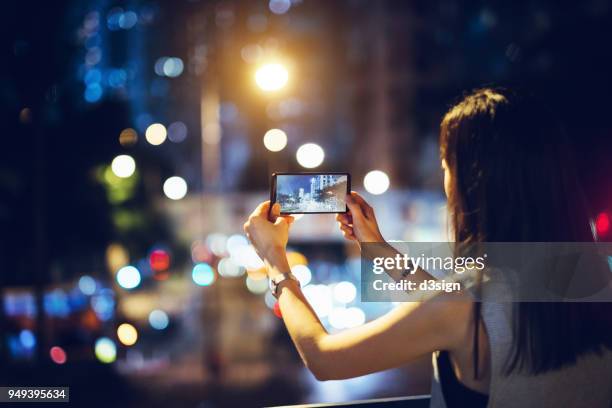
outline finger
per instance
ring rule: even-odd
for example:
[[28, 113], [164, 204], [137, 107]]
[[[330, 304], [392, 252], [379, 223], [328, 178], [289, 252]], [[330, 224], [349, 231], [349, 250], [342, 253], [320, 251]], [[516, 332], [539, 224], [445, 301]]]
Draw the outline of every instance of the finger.
[[369, 216], [374, 215], [374, 213], [373, 209], [361, 195], [354, 191], [351, 191], [350, 195], [360, 206], [361, 207], [363, 212], [369, 217]]
[[354, 235], [353, 233], [348, 233], [343, 231], [343, 235], [346, 239], [350, 240], [354, 240], [353, 241], [357, 239]]
[[270, 208], [270, 201], [268, 200], [259, 204], [256, 208], [252, 213], [251, 216], [263, 216], [261, 215], [267, 216], [268, 213]]
[[354, 234], [354, 231], [352, 227], [344, 226], [344, 225], [340, 227], [340, 230], [345, 233]]
[[342, 230], [342, 229], [346, 227], [347, 228], [353, 228], [352, 225], [341, 223], [343, 222], [338, 222], [338, 228]]
[[349, 213], [341, 213], [336, 215], [336, 221], [346, 224], [352, 224], [352, 220]]
[[358, 220], [364, 219], [366, 217], [365, 216], [360, 205], [353, 199], [351, 195], [347, 195], [346, 198], [346, 203], [348, 207], [352, 217], [353, 221]]

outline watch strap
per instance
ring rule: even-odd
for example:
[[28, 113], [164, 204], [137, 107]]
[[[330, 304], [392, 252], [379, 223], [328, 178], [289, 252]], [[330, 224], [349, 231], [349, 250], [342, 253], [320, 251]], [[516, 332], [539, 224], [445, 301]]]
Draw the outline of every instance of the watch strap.
[[280, 294], [278, 291], [279, 285], [284, 281], [289, 280], [293, 280], [299, 283], [299, 280], [290, 272], [284, 272], [286, 273], [281, 273], [270, 279], [270, 288], [272, 292], [272, 293], [277, 299]]

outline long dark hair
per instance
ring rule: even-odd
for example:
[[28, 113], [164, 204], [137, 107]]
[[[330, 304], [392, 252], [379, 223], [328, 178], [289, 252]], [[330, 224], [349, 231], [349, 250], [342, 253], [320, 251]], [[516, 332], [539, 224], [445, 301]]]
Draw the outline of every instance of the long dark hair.
[[[592, 225], [578, 179], [568, 140], [557, 118], [534, 97], [502, 88], [483, 88], [471, 92], [449, 110], [442, 120], [440, 136], [441, 156], [448, 166], [451, 176], [451, 183], [448, 200], [451, 224], [456, 244], [468, 244], [482, 242], [587, 242], [594, 240]], [[514, 315], [514, 329], [513, 348], [506, 365], [506, 373], [524, 369], [527, 373], [536, 374], [556, 369], [576, 361], [577, 357], [585, 353], [600, 351], [603, 347], [612, 348], [610, 329], [611, 303], [524, 303], [517, 303]], [[474, 302], [474, 373], [478, 378], [478, 333], [481, 303]]]

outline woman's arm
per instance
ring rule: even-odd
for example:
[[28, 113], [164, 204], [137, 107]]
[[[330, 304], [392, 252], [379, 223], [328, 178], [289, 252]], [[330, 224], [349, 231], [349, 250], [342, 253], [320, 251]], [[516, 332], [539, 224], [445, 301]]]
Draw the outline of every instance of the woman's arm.
[[[418, 357], [439, 349], [453, 350], [464, 339], [467, 333], [471, 304], [456, 294], [450, 294], [446, 300], [436, 299], [420, 303], [402, 304], [384, 316], [358, 327], [335, 334], [328, 334], [295, 281], [286, 280], [280, 283], [279, 303], [284, 322], [297, 349], [306, 366], [321, 380], [349, 378], [399, 366]], [[289, 224], [286, 218], [276, 216], [279, 211], [273, 207], [272, 216], [277, 218], [272, 222], [267, 219], [269, 204], [263, 203], [251, 216], [245, 226], [245, 230], [251, 241], [266, 263], [270, 277], [290, 271], [285, 252], [285, 247]]]
[[437, 350], [453, 350], [469, 335], [468, 330], [471, 306], [468, 301], [452, 300], [434, 300], [418, 303], [403, 303], [387, 314], [363, 325], [334, 334], [328, 334], [304, 297], [296, 282], [290, 280], [282, 286], [279, 301], [283, 320], [300, 355], [305, 364], [319, 380], [345, 379], [396, 367]]

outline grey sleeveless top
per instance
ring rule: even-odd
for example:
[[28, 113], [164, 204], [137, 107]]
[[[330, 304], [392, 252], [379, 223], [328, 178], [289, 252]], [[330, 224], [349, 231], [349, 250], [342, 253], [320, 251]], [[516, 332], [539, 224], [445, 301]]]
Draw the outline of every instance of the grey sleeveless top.
[[[581, 356], [576, 364], [535, 376], [515, 373], [506, 376], [503, 371], [505, 362], [511, 350], [512, 342], [512, 303], [501, 303], [499, 299], [507, 299], [508, 293], [504, 285], [490, 285], [484, 284], [482, 294], [482, 319], [487, 331], [491, 356], [491, 375], [488, 408], [519, 407], [523, 408], [538, 407], [569, 407], [612, 408], [612, 352], [608, 351], [602, 355], [590, 354]], [[447, 408], [438, 371], [436, 355], [434, 354], [433, 362], [434, 368], [430, 407], [435, 408]]]

